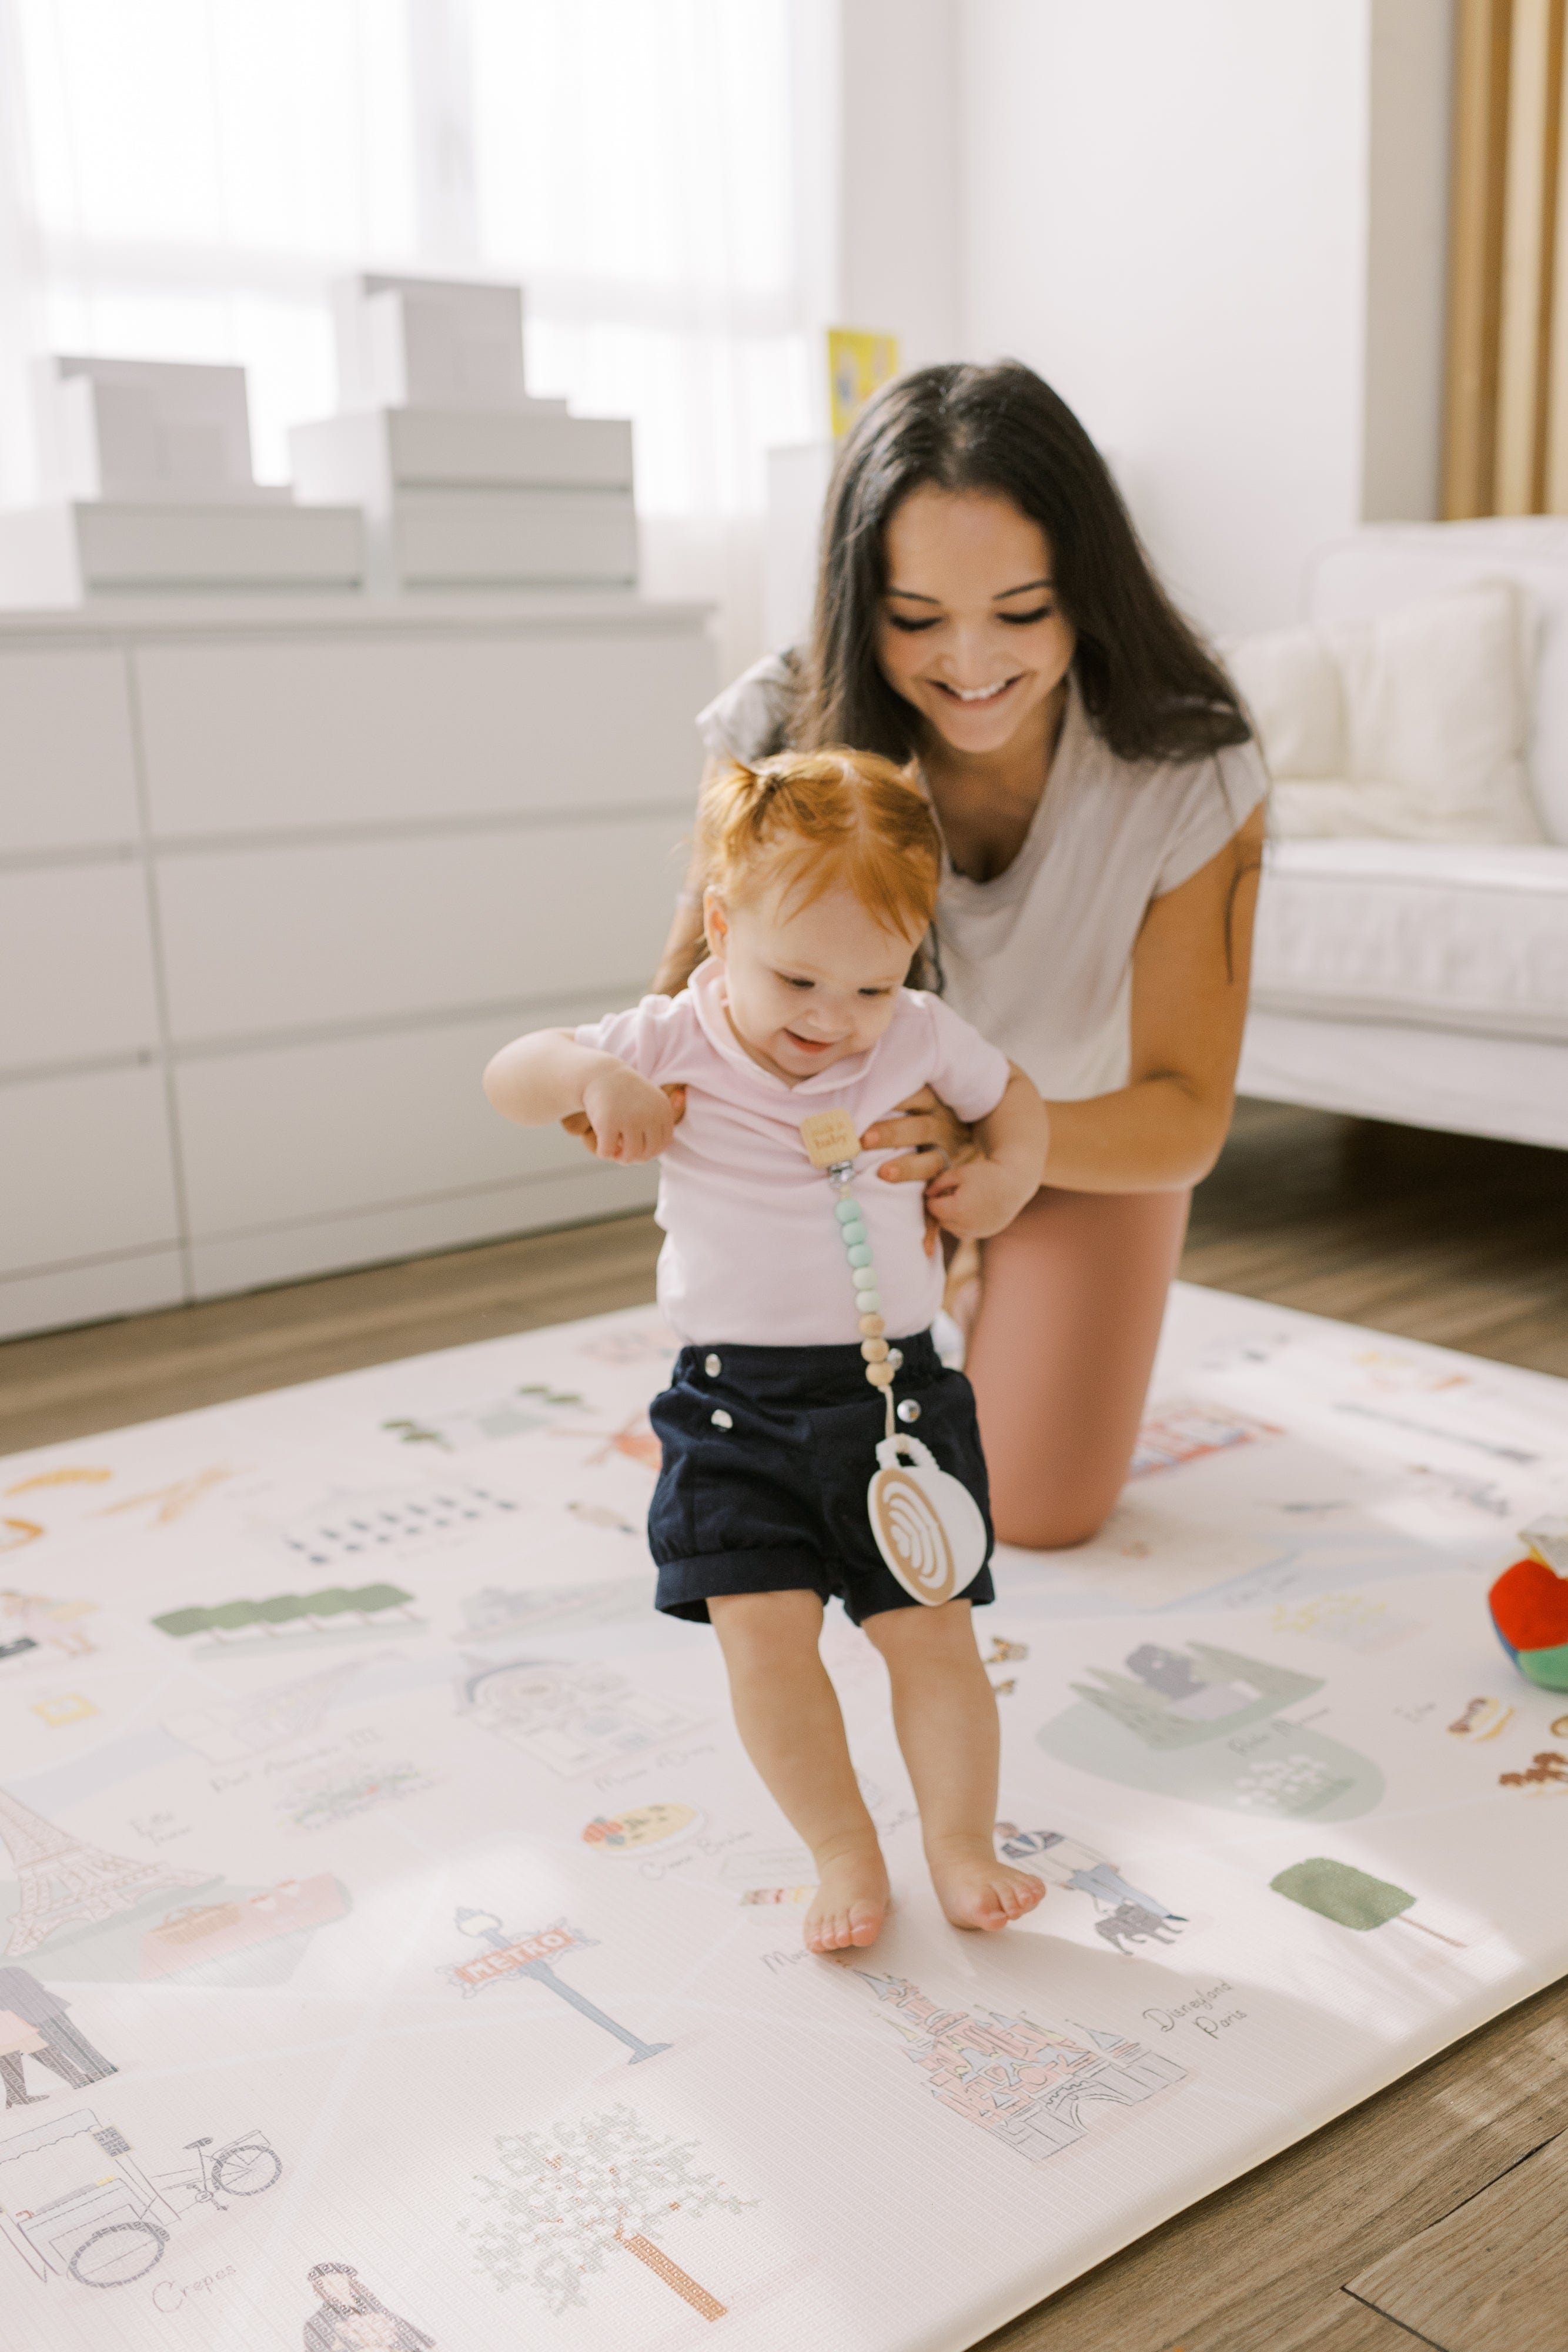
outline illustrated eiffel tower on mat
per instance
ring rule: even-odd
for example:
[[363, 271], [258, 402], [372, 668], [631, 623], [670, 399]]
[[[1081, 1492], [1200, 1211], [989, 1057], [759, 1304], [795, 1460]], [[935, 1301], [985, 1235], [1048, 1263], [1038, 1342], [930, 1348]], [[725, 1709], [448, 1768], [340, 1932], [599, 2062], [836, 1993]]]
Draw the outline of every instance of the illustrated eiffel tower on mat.
[[212, 1874], [173, 1869], [162, 1864], [128, 1860], [78, 1840], [0, 1789], [0, 1841], [10, 1853], [19, 1882], [21, 1903], [0, 1957], [16, 1958], [36, 1948], [64, 1927], [74, 1923], [94, 1924], [135, 1906], [151, 1893], [205, 1883]]

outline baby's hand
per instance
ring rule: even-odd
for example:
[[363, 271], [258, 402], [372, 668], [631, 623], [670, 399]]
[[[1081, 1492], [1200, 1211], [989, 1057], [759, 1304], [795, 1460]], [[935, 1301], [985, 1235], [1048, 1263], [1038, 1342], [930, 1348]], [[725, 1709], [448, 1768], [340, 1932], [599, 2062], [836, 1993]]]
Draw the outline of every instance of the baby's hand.
[[599, 1158], [631, 1165], [659, 1156], [670, 1143], [678, 1114], [665, 1090], [645, 1079], [622, 1063], [591, 1077], [583, 1092], [583, 1108], [594, 1139], [593, 1147]]
[[994, 1235], [1009, 1224], [1039, 1187], [1038, 1175], [1021, 1175], [988, 1158], [977, 1158], [945, 1171], [926, 1185], [925, 1197], [928, 1214], [945, 1230], [961, 1240], [979, 1240]]
[[[580, 1140], [591, 1157], [598, 1155], [598, 1137], [586, 1111], [578, 1111], [568, 1115], [559, 1122], [565, 1131]], [[683, 1085], [666, 1085], [660, 1089], [670, 1102], [673, 1124], [677, 1126], [685, 1115], [686, 1087]]]

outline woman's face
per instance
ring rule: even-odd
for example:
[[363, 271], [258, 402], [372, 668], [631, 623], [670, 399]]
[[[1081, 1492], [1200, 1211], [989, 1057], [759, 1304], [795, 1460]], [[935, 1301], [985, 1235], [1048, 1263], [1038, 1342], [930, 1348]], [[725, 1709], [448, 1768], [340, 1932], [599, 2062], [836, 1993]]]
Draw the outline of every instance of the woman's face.
[[1051, 547], [1041, 528], [999, 494], [974, 491], [950, 492], [925, 484], [901, 501], [885, 529], [886, 582], [878, 625], [877, 656], [887, 682], [958, 752], [975, 756], [1000, 751], [1046, 724], [1047, 706], [1071, 665], [1076, 639], [1052, 593]]

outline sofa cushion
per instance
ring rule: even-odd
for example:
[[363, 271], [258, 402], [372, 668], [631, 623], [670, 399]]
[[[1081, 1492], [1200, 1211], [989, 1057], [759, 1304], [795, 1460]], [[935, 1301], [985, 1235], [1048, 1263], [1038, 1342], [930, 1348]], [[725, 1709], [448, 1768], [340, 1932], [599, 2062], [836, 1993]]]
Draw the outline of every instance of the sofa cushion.
[[1229, 643], [1224, 649], [1228, 666], [1255, 722], [1270, 775], [1276, 790], [1283, 780], [1319, 780], [1343, 774], [1346, 759], [1346, 723], [1340, 669], [1326, 632], [1310, 625], [1291, 627]]
[[1529, 714], [1529, 615], [1522, 593], [1507, 579], [1478, 582], [1370, 617], [1273, 633], [1228, 646], [1230, 667], [1254, 714], [1274, 785], [1270, 829], [1282, 837], [1363, 836], [1470, 842], [1537, 842], [1542, 832], [1531, 801], [1524, 761]]
[[1568, 847], [1494, 846], [1338, 840], [1270, 844], [1259, 908], [1253, 972], [1253, 1001], [1267, 1010], [1568, 1041]]
[[1548, 839], [1568, 845], [1568, 519], [1535, 516], [1450, 522], [1371, 525], [1320, 551], [1310, 567], [1308, 613], [1313, 621], [1333, 623], [1364, 618], [1474, 581], [1506, 577], [1521, 587], [1530, 604], [1533, 637], [1532, 704], [1528, 761], [1534, 804]]

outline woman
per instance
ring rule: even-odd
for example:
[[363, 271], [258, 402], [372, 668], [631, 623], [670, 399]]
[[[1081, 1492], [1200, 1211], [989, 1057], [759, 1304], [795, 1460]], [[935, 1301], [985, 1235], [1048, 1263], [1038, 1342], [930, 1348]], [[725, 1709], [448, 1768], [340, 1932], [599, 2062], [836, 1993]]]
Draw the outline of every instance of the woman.
[[[933, 948], [938, 982], [960, 1012], [1030, 1073], [1049, 1103], [1052, 1128], [1040, 1191], [1009, 1229], [985, 1245], [967, 1364], [977, 1398], [999, 1538], [1030, 1548], [1086, 1541], [1110, 1511], [1127, 1471], [1194, 1185], [1214, 1164], [1228, 1126], [1244, 1017], [1266, 778], [1234, 688], [1155, 582], [1103, 462], [1071, 413], [1032, 371], [1013, 363], [927, 368], [892, 383], [865, 411], [845, 446], [829, 494], [812, 648], [757, 665], [698, 720], [710, 754], [750, 760], [780, 747], [845, 743], [920, 765], [946, 851]], [[966, 1144], [961, 1126], [929, 1097], [866, 1132], [866, 1146], [908, 1148], [881, 1171], [890, 1181], [929, 1181]], [[674, 992], [701, 956], [700, 880], [693, 876], [654, 986]]]

